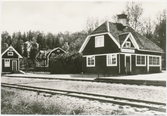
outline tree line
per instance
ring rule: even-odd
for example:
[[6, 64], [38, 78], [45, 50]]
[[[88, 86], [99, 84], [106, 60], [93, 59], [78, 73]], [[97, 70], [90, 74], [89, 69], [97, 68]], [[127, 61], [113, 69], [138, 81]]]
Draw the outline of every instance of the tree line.
[[[13, 33], [12, 36], [6, 31], [2, 32], [1, 37], [1, 53], [11, 45], [15, 48], [17, 52], [21, 54], [23, 57], [22, 61], [21, 62], [21, 66], [23, 63], [23, 67], [28, 70], [31, 68], [35, 69], [35, 62], [36, 64], [35, 58], [38, 52], [38, 51], [43, 50], [47, 51], [47, 50], [59, 47], [70, 53], [74, 53], [78, 52], [87, 35], [88, 35], [85, 31], [72, 33], [67, 32], [63, 33], [54, 34], [50, 33], [45, 34], [45, 33], [38, 31], [31, 31], [30, 29], [30, 31], [26, 33], [16, 32]], [[31, 47], [29, 55], [27, 50], [28, 48], [26, 42], [30, 42], [32, 47]]]
[[54, 34], [50, 33], [50, 32], [46, 34], [42, 32], [38, 31], [31, 31], [30, 29], [30, 31], [26, 33], [16, 32], [13, 33], [11, 37], [7, 31], [2, 32], [1, 37], [1, 47], [2, 47], [1, 51], [3, 52], [7, 47], [11, 45], [22, 55], [23, 55], [22, 51], [22, 47], [26, 41], [30, 41], [34, 43], [38, 43], [39, 45], [39, 50], [50, 49], [52, 49], [56, 47], [60, 47], [70, 52], [74, 51], [78, 51], [87, 35], [87, 33], [83, 31], [81, 32], [69, 33], [69, 32]]

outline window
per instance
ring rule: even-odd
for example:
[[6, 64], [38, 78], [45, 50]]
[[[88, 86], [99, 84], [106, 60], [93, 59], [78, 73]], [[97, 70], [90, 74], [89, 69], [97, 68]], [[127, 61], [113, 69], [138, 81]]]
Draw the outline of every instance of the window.
[[10, 67], [10, 59], [5, 59], [4, 62], [4, 67]]
[[109, 54], [111, 55], [107, 55], [107, 66], [117, 66], [117, 54]]
[[127, 48], [131, 48], [131, 42], [130, 41], [126, 41], [125, 46]]
[[149, 56], [149, 65], [151, 66], [155, 66], [160, 65], [160, 57], [156, 56]]
[[95, 47], [104, 47], [104, 36], [96, 36], [95, 39]]
[[95, 56], [88, 56], [87, 59], [87, 67], [94, 67], [95, 65]]
[[146, 64], [146, 56], [141, 55], [137, 55], [136, 58], [137, 58], [136, 61], [136, 66], [145, 66]]
[[13, 52], [7, 52], [8, 57], [9, 56], [13, 56]]

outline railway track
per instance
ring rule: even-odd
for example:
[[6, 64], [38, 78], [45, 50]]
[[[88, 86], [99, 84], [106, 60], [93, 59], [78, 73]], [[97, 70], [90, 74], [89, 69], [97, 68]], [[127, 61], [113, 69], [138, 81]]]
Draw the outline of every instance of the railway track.
[[41, 87], [29, 86], [25, 85], [11, 84], [5, 83], [1, 83], [2, 88], [3, 87], [14, 88], [23, 90], [34, 91], [40, 93], [44, 93], [53, 94], [51, 95], [59, 94], [69, 96], [81, 98], [85, 99], [94, 100], [98, 100], [98, 101], [111, 103], [123, 105], [128, 105], [133, 107], [146, 108], [150, 109], [151, 110], [162, 112], [166, 112], [166, 103], [157, 102], [151, 101], [141, 100], [128, 98], [124, 98], [115, 96], [104, 95], [92, 93], [82, 92], [68, 90], [56, 89], [47, 88]]

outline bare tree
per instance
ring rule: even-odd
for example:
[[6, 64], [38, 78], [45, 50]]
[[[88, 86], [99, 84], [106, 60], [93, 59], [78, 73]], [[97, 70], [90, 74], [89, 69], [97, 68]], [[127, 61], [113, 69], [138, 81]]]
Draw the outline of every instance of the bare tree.
[[164, 53], [162, 55], [162, 67], [164, 67], [165, 69], [166, 65], [166, 11], [164, 8], [163, 12], [160, 12], [157, 17], [157, 22], [155, 26], [154, 37], [154, 39], [153, 39], [155, 43], [163, 49]]
[[143, 19], [142, 20], [142, 24], [141, 28], [140, 33], [145, 36], [149, 39], [152, 39], [153, 37], [153, 33], [155, 29], [155, 24], [153, 24], [153, 21], [149, 18], [151, 17]]
[[86, 21], [86, 32], [89, 33], [90, 33], [99, 26], [99, 22], [98, 18], [88, 17]]
[[126, 5], [126, 10], [124, 12], [128, 15], [128, 19], [127, 19], [129, 26], [136, 30], [136, 31], [140, 30], [141, 26], [140, 20], [139, 22], [141, 16], [143, 12], [142, 4], [141, 3], [133, 2], [127, 2]]

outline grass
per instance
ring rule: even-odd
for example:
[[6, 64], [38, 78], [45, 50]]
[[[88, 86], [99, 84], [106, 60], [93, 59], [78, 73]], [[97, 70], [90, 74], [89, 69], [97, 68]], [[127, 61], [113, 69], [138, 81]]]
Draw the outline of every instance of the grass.
[[2, 89], [1, 94], [2, 99], [1, 104], [1, 114], [62, 114], [66, 115], [66, 114], [70, 115], [75, 114], [82, 114], [83, 110], [84, 109], [76, 108], [74, 109], [69, 112], [66, 111], [61, 104], [52, 104], [51, 102], [39, 101], [38, 100], [36, 101], [32, 100], [32, 101], [27, 100], [18, 95], [17, 93], [13, 91], [9, 91], [4, 89]]
[[[1, 88], [1, 114], [46, 114], [65, 115], [78, 115], [97, 114], [101, 114], [105, 115], [106, 114], [110, 115], [123, 114], [128, 114], [123, 111], [125, 110], [117, 110], [113, 109], [113, 111], [111, 106], [111, 109], [110, 109], [105, 106], [104, 108], [100, 108], [104, 105], [99, 106], [96, 101], [96, 105], [86, 101], [84, 105], [83, 103], [83, 101], [79, 99], [78, 100], [74, 100], [78, 98], [69, 98], [65, 99], [66, 96], [60, 96], [47, 98], [42, 96], [42, 98], [31, 95], [29, 97], [27, 93], [26, 95], [26, 91], [22, 91], [24, 92], [24, 95], [20, 94], [23, 92], [19, 92], [20, 90], [19, 91], [14, 89], [10, 90], [5, 88]], [[35, 92], [33, 93], [36, 95], [37, 95]], [[107, 108], [108, 110], [105, 109]]]

